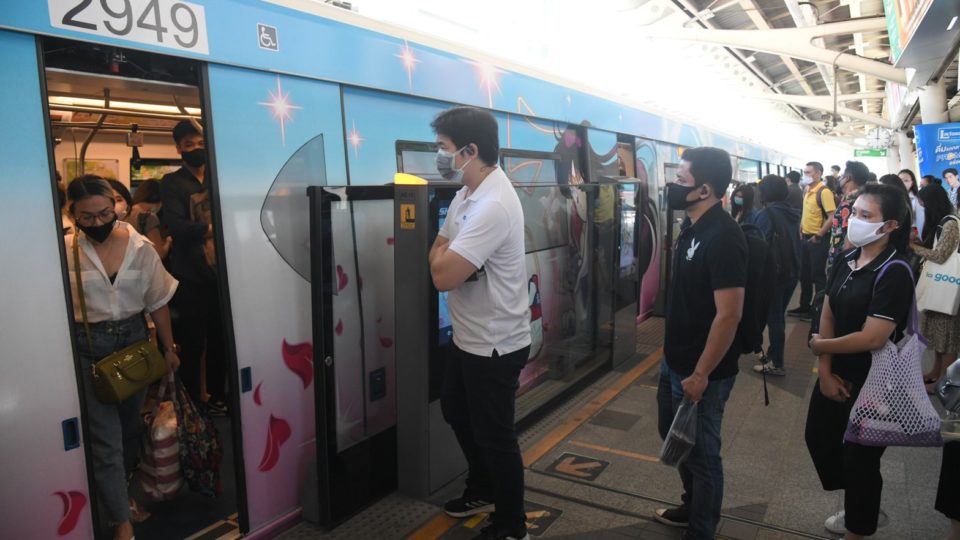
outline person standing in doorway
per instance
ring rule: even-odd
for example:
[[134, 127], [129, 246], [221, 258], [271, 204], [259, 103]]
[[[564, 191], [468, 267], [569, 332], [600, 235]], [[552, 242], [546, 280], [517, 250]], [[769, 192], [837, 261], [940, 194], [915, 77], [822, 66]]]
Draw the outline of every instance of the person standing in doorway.
[[453, 345], [445, 366], [441, 396], [443, 417], [451, 425], [470, 468], [463, 495], [444, 504], [445, 512], [454, 517], [464, 517], [484, 512], [493, 512], [490, 524], [475, 538], [494, 540], [528, 540], [524, 502], [524, 475], [522, 458], [514, 426], [515, 394], [519, 386], [519, 375], [527, 360], [531, 344], [525, 255], [523, 210], [513, 185], [497, 165], [499, 152], [498, 123], [489, 112], [471, 107], [456, 107], [440, 113], [431, 124], [438, 140], [437, 168], [444, 178], [464, 184], [449, 206], [447, 216], [429, 253], [432, 280], [438, 291], [448, 291], [448, 306], [453, 328]]
[[[182, 156], [184, 166], [160, 179], [160, 196], [163, 208], [161, 223], [173, 239], [167, 261], [169, 269], [180, 284], [171, 302], [174, 333], [181, 348], [181, 375], [184, 385], [196, 403], [208, 401], [211, 413], [223, 415], [226, 411], [225, 363], [219, 295], [212, 249], [213, 228], [210, 210], [210, 199], [205, 177], [207, 158], [204, 137], [190, 121], [181, 121], [174, 127], [173, 136], [177, 150]], [[201, 392], [201, 359], [206, 363], [206, 384], [209, 400]]]
[[696, 442], [689, 456], [678, 468], [684, 491], [681, 507], [656, 509], [654, 516], [656, 520], [669, 525], [687, 527], [684, 539], [713, 539], [719, 522], [723, 493], [723, 468], [720, 454], [723, 411], [732, 389], [738, 369], [740, 346], [736, 337], [738, 325], [742, 315], [747, 274], [747, 244], [741, 229], [730, 215], [723, 210], [721, 199], [728, 187], [732, 174], [729, 153], [719, 148], [702, 147], [684, 150], [675, 181], [667, 186], [670, 207], [687, 213], [676, 246], [673, 264], [674, 278], [669, 286], [664, 351], [671, 390], [673, 415], [684, 399], [699, 403]]
[[788, 193], [786, 201], [789, 207], [801, 210], [803, 205], [803, 189], [800, 185], [801, 177], [800, 173], [796, 171], [789, 171], [786, 176]]
[[829, 243], [829, 236], [832, 223], [828, 217], [836, 211], [836, 203], [833, 192], [822, 182], [823, 166], [818, 162], [808, 162], [805, 167], [801, 185], [808, 186], [804, 196], [801, 221], [801, 231], [803, 240], [800, 281], [801, 291], [799, 306], [786, 313], [808, 321], [811, 317], [811, 303], [814, 298], [814, 292], [819, 293], [824, 289], [826, 278], [825, 270]]

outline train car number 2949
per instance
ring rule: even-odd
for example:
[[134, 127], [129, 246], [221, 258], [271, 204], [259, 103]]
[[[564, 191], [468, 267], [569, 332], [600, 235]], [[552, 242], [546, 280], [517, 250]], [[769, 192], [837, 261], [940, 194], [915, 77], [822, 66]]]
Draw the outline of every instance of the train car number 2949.
[[56, 28], [82, 32], [158, 46], [204, 54], [209, 54], [204, 7], [197, 4], [175, 0], [47, 0], [51, 25]]

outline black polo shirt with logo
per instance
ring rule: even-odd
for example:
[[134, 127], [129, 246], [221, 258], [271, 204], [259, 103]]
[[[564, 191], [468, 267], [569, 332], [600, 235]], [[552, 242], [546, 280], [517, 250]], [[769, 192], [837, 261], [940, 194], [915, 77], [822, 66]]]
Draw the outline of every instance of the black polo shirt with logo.
[[[868, 316], [896, 322], [896, 328], [890, 338], [895, 342], [902, 339], [913, 300], [915, 287], [910, 271], [901, 264], [891, 265], [880, 277], [879, 270], [897, 257], [897, 251], [889, 245], [885, 251], [861, 268], [855, 270], [852, 266], [860, 255], [860, 247], [842, 253], [832, 268], [826, 289], [834, 321], [834, 337], [840, 337], [862, 330]], [[831, 363], [832, 372], [860, 387], [864, 383], [870, 368], [872, 356], [869, 351], [847, 354], [834, 354]]]
[[[711, 326], [717, 313], [713, 291], [732, 288], [744, 288], [746, 284], [747, 266], [747, 245], [741, 229], [732, 217], [718, 203], [708, 210], [694, 224], [688, 219], [684, 223], [676, 245], [673, 261], [673, 274], [668, 294], [664, 351], [669, 368], [684, 377], [692, 374], [705, 347]], [[740, 346], [735, 337], [733, 344], [710, 375], [710, 381], [737, 375]]]

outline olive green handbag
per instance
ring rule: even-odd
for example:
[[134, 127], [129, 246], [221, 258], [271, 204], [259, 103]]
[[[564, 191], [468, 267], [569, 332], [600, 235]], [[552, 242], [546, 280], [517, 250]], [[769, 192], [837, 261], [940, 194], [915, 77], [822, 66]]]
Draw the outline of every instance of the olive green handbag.
[[[156, 346], [148, 340], [142, 340], [107, 356], [92, 365], [92, 372], [95, 393], [99, 401], [105, 404], [119, 404], [152, 383], [166, 375], [168, 371], [167, 364]], [[89, 349], [92, 350], [92, 340], [87, 315], [80, 268], [78, 240], [75, 234], [73, 248], [76, 283], [83, 321]]]

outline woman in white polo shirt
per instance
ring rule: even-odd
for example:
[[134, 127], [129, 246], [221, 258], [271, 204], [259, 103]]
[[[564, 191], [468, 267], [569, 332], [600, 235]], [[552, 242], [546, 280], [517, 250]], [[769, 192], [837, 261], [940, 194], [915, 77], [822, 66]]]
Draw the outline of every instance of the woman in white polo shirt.
[[[118, 220], [112, 187], [103, 179], [91, 174], [74, 179], [67, 188], [70, 212], [79, 231], [65, 236], [65, 242], [76, 325], [78, 350], [87, 419], [90, 431], [94, 474], [98, 495], [115, 540], [128, 540], [134, 536], [132, 522], [147, 518], [128, 494], [127, 477], [137, 459], [142, 421], [139, 414], [144, 400], [145, 390], [116, 405], [102, 403], [96, 398], [91, 367], [102, 358], [148, 337], [144, 314], [148, 311], [156, 325], [161, 348], [171, 372], [179, 366], [167, 304], [177, 287], [177, 282], [164, 268], [152, 244], [129, 224]], [[88, 342], [76, 279], [75, 259], [79, 261], [86, 313], [90, 333]]]
[[527, 360], [531, 342], [522, 208], [513, 185], [497, 165], [499, 149], [497, 122], [489, 112], [470, 107], [457, 107], [441, 113], [431, 125], [437, 135], [439, 172], [446, 178], [464, 183], [456, 195], [429, 256], [433, 281], [439, 291], [449, 291], [448, 306], [453, 328], [453, 348], [445, 364], [441, 401], [444, 417], [453, 429], [470, 468], [463, 496], [445, 503], [445, 511], [456, 518], [496, 510], [491, 522], [477, 538], [503, 540], [527, 539], [523, 498], [523, 465], [514, 427], [515, 394], [520, 373]]

